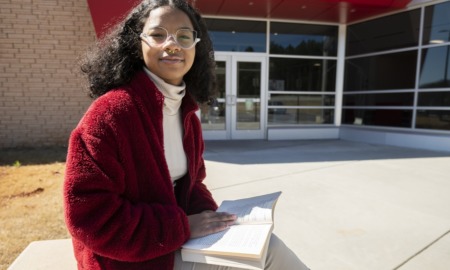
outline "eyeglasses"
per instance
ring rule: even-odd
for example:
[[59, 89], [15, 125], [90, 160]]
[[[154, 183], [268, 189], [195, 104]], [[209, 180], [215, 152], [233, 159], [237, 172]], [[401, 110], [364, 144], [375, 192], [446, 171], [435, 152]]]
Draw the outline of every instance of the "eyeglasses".
[[140, 36], [149, 46], [160, 46], [165, 43], [166, 43], [169, 38], [173, 37], [174, 41], [183, 49], [189, 49], [195, 46], [200, 40], [200, 38], [197, 38], [197, 32], [193, 30], [187, 29], [181, 29], [177, 30], [175, 34], [169, 34], [165, 28], [159, 27], [150, 29], [147, 33], [141, 33]]

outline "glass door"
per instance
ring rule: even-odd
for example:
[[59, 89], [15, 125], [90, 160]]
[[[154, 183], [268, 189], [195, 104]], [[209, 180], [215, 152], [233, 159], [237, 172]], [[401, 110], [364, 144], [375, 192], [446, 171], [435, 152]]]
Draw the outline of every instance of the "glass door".
[[265, 91], [263, 86], [266, 81], [263, 81], [265, 68], [264, 61], [260, 58], [239, 56], [232, 57], [232, 67], [233, 73], [231, 94], [228, 97], [227, 103], [231, 108], [232, 123], [231, 130], [231, 139], [264, 139], [263, 118], [262, 101]]
[[265, 131], [265, 102], [265, 98], [266, 80], [264, 80], [266, 72], [266, 65], [265, 58], [260, 56], [222, 55], [216, 55], [216, 71], [218, 92], [216, 101], [211, 104], [202, 106], [201, 109], [201, 119], [203, 130], [204, 138], [208, 140], [257, 139], [264, 139]]

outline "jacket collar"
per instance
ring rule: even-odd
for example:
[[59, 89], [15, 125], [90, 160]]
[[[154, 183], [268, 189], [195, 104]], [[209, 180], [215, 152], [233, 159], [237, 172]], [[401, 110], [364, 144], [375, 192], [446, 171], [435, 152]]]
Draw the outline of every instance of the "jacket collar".
[[[143, 98], [146, 104], [157, 104], [161, 113], [164, 105], [164, 95], [160, 92], [155, 84], [143, 70], [139, 70], [135, 75], [131, 81], [130, 85], [133, 91], [136, 91], [136, 94]], [[181, 111], [183, 118], [189, 113], [197, 111], [200, 108], [189, 92], [189, 89], [186, 88], [186, 92], [185, 96], [182, 101], [181, 107]]]

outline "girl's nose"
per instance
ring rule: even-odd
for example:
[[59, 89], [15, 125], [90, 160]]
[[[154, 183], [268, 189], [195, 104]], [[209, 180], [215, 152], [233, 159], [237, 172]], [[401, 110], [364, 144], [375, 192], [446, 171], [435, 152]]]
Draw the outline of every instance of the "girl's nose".
[[176, 40], [175, 36], [173, 34], [169, 34], [167, 38], [164, 44], [164, 45], [167, 49], [168, 46], [169, 48], [178, 47], [178, 48], [180, 47], [177, 41]]

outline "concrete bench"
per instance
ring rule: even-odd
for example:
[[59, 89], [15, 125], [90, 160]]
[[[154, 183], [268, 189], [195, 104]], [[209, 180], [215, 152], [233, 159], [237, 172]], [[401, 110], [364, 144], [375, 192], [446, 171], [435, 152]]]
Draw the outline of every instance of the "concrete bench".
[[59, 240], [48, 240], [31, 242], [9, 267], [8, 270], [59, 270], [63, 269], [66, 270], [77, 270], [77, 265], [73, 253], [73, 249], [71, 239], [61, 239]]

